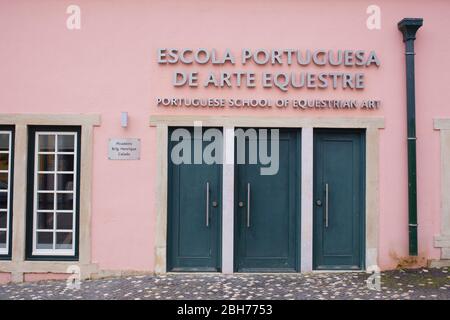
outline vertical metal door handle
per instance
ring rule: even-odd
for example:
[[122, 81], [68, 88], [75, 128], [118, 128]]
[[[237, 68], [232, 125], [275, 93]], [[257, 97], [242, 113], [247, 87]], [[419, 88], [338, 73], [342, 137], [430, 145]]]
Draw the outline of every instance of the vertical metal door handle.
[[209, 182], [207, 182], [206, 185], [206, 227], [209, 227], [209, 203], [210, 193]]
[[251, 188], [250, 183], [248, 183], [247, 186], [247, 228], [251, 227], [250, 226], [250, 212]]
[[329, 187], [327, 182], [325, 185], [325, 227], [328, 228], [329, 214]]

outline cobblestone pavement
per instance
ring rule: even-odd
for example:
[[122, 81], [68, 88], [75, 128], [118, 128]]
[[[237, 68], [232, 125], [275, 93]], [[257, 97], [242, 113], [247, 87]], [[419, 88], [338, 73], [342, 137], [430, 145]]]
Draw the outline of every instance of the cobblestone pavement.
[[398, 270], [381, 273], [381, 291], [372, 290], [367, 287], [366, 281], [370, 275], [365, 273], [325, 273], [303, 274], [241, 274], [237, 275], [205, 274], [170, 274], [154, 276], [138, 276], [119, 278], [83, 281], [79, 290], [67, 289], [65, 281], [45, 281], [32, 283], [0, 285], [0, 299], [180, 299], [321, 299], [450, 299], [450, 268], [435, 269]]

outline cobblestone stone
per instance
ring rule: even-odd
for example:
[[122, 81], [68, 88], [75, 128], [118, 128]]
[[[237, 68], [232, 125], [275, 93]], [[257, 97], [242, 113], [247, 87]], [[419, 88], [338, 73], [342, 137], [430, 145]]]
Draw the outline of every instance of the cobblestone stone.
[[381, 274], [381, 287], [379, 291], [368, 288], [366, 280], [371, 276], [365, 272], [333, 273], [266, 274], [236, 274], [232, 275], [214, 274], [172, 274], [139, 276], [83, 281], [79, 290], [68, 289], [65, 281], [45, 281], [30, 283], [0, 285], [0, 299], [25, 299], [29, 300], [52, 299], [154, 299], [180, 299], [197, 300], [220, 299], [230, 300], [275, 299], [380, 299], [450, 299], [450, 273], [448, 268], [440, 269], [424, 269], [388, 271]]

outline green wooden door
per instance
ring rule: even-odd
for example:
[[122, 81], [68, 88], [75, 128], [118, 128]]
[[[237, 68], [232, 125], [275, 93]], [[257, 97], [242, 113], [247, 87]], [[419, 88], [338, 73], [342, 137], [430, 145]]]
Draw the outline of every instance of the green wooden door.
[[260, 170], [262, 165], [259, 158], [257, 164], [249, 164], [249, 143], [253, 143], [251, 139], [245, 139], [246, 161], [244, 165], [236, 162], [235, 171], [235, 270], [239, 272], [293, 272], [298, 271], [299, 244], [299, 211], [300, 161], [300, 130], [279, 129], [279, 169], [276, 175], [262, 175]]
[[[218, 164], [205, 164], [202, 159], [202, 164], [194, 164], [194, 143], [191, 143], [191, 164], [187, 163], [175, 164], [171, 156], [172, 150], [178, 141], [171, 141], [172, 129], [169, 133], [168, 176], [168, 231], [167, 266], [168, 271], [221, 271], [221, 265], [221, 182], [222, 166]], [[201, 141], [202, 151], [204, 151], [209, 142]], [[192, 135], [192, 140], [194, 142], [193, 129], [187, 129]]]
[[313, 260], [314, 268], [318, 270], [337, 269], [364, 269], [364, 202], [365, 158], [364, 133], [360, 131], [340, 130], [316, 130], [314, 144], [314, 203]]

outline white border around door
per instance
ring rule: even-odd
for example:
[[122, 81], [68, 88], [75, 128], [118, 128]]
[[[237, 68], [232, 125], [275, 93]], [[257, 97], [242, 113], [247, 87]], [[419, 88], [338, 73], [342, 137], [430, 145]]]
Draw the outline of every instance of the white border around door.
[[384, 129], [384, 118], [297, 118], [279, 117], [275, 118], [261, 117], [229, 116], [155, 115], [150, 117], [150, 126], [156, 126], [157, 138], [156, 212], [157, 212], [155, 249], [155, 273], [166, 273], [167, 223], [167, 170], [168, 126], [194, 126], [195, 122], [201, 121], [202, 125], [206, 127], [222, 127], [224, 131], [224, 154], [225, 162], [223, 168], [223, 190], [222, 205], [223, 209], [222, 236], [222, 273], [233, 273], [234, 243], [234, 140], [233, 135], [235, 127], [296, 128], [302, 128], [301, 201], [301, 242], [300, 246], [301, 254], [301, 272], [312, 272], [313, 214], [313, 128], [359, 128], [366, 129], [366, 174], [365, 197], [366, 205], [365, 256], [367, 269], [377, 266], [378, 258], [379, 206], [379, 129]]

